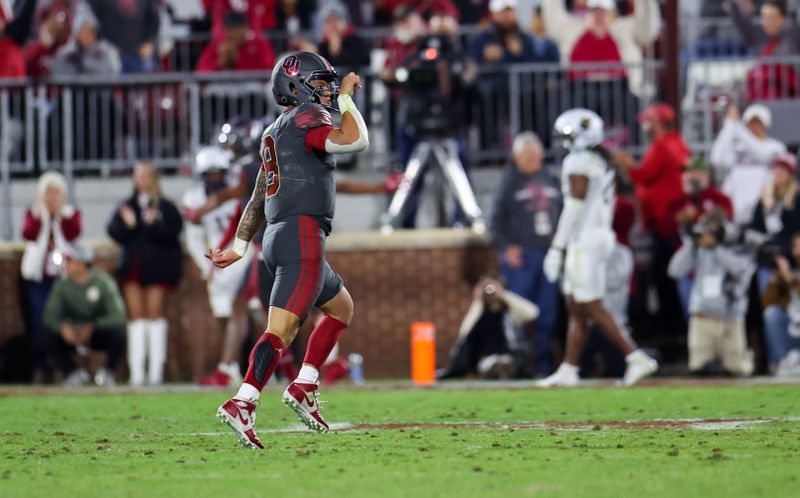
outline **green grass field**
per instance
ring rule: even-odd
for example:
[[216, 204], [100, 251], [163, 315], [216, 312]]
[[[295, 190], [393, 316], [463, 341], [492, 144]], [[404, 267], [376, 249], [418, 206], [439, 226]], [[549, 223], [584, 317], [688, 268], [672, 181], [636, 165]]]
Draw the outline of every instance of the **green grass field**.
[[265, 393], [257, 423], [266, 451], [241, 449], [230, 431], [213, 417], [227, 393], [135, 394], [8, 395], [0, 397], [0, 497], [49, 497], [182, 496], [351, 497], [455, 497], [578, 496], [715, 497], [800, 496], [800, 388], [792, 386], [759, 386], [755, 387], [656, 387], [629, 389], [604, 388], [542, 391], [519, 389], [387, 390], [323, 391], [325, 416], [343, 429], [324, 435], [301, 431], [292, 413], [280, 403], [278, 391]]

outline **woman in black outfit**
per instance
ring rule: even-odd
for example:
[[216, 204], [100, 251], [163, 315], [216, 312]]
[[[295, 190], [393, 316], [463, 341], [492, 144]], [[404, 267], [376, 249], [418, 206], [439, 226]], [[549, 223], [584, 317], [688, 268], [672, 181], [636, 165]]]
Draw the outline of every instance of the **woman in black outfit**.
[[145, 358], [149, 359], [147, 380], [151, 384], [162, 384], [167, 345], [167, 322], [164, 316], [164, 300], [166, 292], [177, 285], [181, 275], [182, 251], [179, 238], [183, 223], [182, 217], [174, 204], [162, 196], [158, 172], [151, 163], [138, 163], [133, 172], [134, 193], [115, 212], [108, 226], [108, 235], [123, 247], [117, 271], [129, 315], [128, 330], [128, 358], [131, 385], [142, 385], [145, 380]]

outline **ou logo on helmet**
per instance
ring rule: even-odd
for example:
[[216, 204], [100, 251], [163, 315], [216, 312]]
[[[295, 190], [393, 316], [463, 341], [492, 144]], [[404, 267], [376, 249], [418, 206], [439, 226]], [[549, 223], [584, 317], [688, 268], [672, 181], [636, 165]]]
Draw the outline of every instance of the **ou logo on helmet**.
[[287, 76], [292, 77], [296, 76], [299, 72], [300, 68], [300, 60], [296, 56], [292, 55], [286, 58], [283, 63], [282, 67], [284, 71]]

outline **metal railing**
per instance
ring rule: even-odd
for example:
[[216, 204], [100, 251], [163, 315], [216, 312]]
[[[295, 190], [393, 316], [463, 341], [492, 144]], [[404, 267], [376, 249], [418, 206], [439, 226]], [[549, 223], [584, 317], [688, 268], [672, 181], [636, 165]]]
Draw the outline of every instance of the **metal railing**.
[[[63, 171], [70, 179], [77, 173], [107, 175], [126, 172], [139, 160], [148, 160], [163, 168], [189, 167], [193, 153], [211, 139], [218, 126], [233, 117], [254, 118], [274, 117], [279, 112], [272, 99], [268, 72], [247, 73], [130, 75], [112, 79], [92, 77], [55, 78], [46, 82], [0, 80], [0, 178], [7, 190], [12, 175], [32, 175], [51, 169]], [[515, 65], [481, 72], [464, 103], [467, 117], [464, 129], [467, 159], [472, 163], [506, 161], [513, 137], [522, 130], [535, 130], [549, 147], [553, 120], [564, 110], [578, 106], [593, 108], [606, 120], [608, 130], [619, 142], [639, 149], [642, 143], [635, 117], [649, 99], [634, 97], [623, 75], [629, 71], [641, 71], [646, 87], [655, 88], [661, 63], [647, 60], [639, 65], [591, 64], [564, 66], [557, 64], [533, 64]], [[387, 88], [375, 74], [365, 73], [365, 91], [356, 94], [370, 129], [372, 145], [367, 153], [358, 157], [361, 167], [383, 169], [397, 162], [395, 130], [400, 126], [397, 101], [412, 97], [399, 95]]]
[[709, 152], [716, 136], [723, 123], [726, 110], [732, 102], [742, 107], [754, 102], [762, 103], [772, 111], [772, 124], [769, 134], [790, 146], [800, 146], [800, 130], [796, 124], [800, 115], [800, 55], [764, 58], [703, 58], [686, 60], [684, 68], [685, 90], [681, 104], [682, 116], [682, 132], [687, 142], [694, 150]]

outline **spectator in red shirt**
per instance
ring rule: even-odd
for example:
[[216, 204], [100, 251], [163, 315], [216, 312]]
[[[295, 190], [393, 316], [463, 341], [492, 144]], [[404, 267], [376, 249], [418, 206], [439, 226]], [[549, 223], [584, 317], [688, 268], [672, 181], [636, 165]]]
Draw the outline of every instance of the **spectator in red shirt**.
[[699, 218], [714, 207], [718, 207], [722, 209], [729, 221], [733, 219], [733, 208], [731, 199], [721, 191], [715, 187], [711, 181], [710, 167], [702, 158], [697, 157], [685, 168], [682, 176], [683, 194], [667, 205], [666, 215], [664, 221], [670, 221], [661, 231], [665, 234], [672, 232], [677, 236], [679, 231], [685, 231], [697, 222]]
[[5, 35], [5, 30], [8, 20], [1, 4], [0, 7], [0, 78], [4, 78], [25, 77], [25, 65], [22, 50], [10, 37]]
[[212, 40], [203, 52], [196, 69], [199, 72], [237, 71], [248, 70], [271, 70], [275, 62], [275, 56], [271, 44], [259, 34], [250, 29], [247, 19], [243, 13], [232, 11], [225, 16], [225, 35], [221, 38]]
[[243, 13], [249, 21], [249, 25], [253, 32], [260, 33], [266, 29], [275, 29], [277, 25], [276, 11], [278, 0], [203, 0], [203, 5], [212, 25], [212, 38], [216, 40], [225, 37], [225, 16], [232, 11]]
[[45, 303], [55, 281], [60, 273], [61, 251], [78, 238], [82, 227], [80, 211], [67, 203], [67, 182], [62, 174], [55, 172], [47, 172], [38, 179], [36, 198], [32, 206], [25, 212], [22, 228], [22, 235], [26, 242], [21, 265], [21, 274], [24, 282], [29, 304], [29, 322], [34, 364], [34, 381], [41, 383], [45, 374], [46, 362], [46, 352], [48, 333], [43, 326], [42, 319]]
[[58, 50], [68, 42], [70, 38], [72, 15], [71, 10], [62, 4], [53, 4], [42, 10], [40, 14], [41, 18], [38, 39], [27, 44], [24, 52], [27, 75], [36, 78], [42, 78], [50, 75], [50, 65]]

